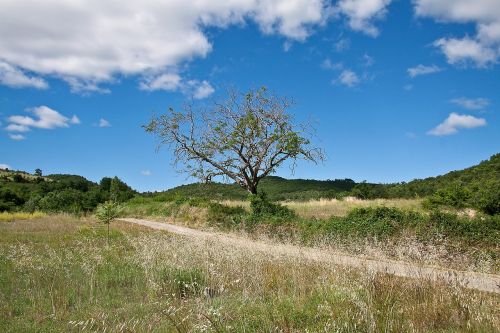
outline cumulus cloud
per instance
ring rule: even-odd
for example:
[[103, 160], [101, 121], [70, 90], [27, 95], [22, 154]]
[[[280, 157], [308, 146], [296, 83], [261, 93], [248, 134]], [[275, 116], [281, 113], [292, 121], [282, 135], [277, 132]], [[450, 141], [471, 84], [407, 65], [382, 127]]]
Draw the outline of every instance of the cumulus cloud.
[[111, 123], [107, 120], [103, 118], [102, 117], [99, 121], [98, 126], [99, 127], [103, 128], [106, 127], [111, 127]]
[[180, 75], [173, 73], [165, 73], [155, 77], [145, 78], [140, 84], [140, 89], [145, 90], [152, 91], [156, 90], [175, 91], [179, 89], [182, 84]]
[[467, 129], [479, 127], [484, 126], [487, 124], [485, 119], [472, 116], [468, 115], [462, 115], [455, 113], [451, 113], [444, 121], [436, 127], [431, 130], [427, 132], [428, 135], [439, 136], [449, 135], [457, 133], [459, 129]]
[[212, 45], [204, 31], [210, 27], [224, 28], [233, 24], [243, 24], [247, 21], [254, 21], [263, 33], [281, 35], [290, 40], [302, 41], [308, 37], [316, 26], [323, 25], [329, 14], [329, 2], [325, 0], [242, 0], [220, 1], [193, 1], [171, 0], [167, 1], [145, 0], [140, 2], [129, 0], [114, 2], [91, 0], [77, 0], [73, 1], [57, 0], [47, 2], [22, 0], [4, 0], [0, 6], [0, 60], [14, 67], [40, 74], [59, 77], [68, 82], [74, 91], [92, 91], [107, 92], [98, 85], [104, 82], [111, 82], [119, 75], [141, 75], [152, 72], [159, 73], [197, 57], [205, 57], [212, 49]]
[[152, 174], [153, 173], [149, 170], [142, 170], [141, 173], [143, 176], [151, 176]]
[[351, 70], [347, 69], [341, 72], [337, 80], [335, 81], [337, 82], [344, 85], [348, 87], [353, 87], [361, 82], [360, 81], [360, 80], [356, 73]]
[[383, 19], [386, 14], [388, 5], [390, 4], [392, 0], [340, 0], [337, 4], [334, 10], [335, 13], [343, 15], [347, 17], [349, 27], [353, 30], [362, 32], [370, 36], [375, 37], [379, 35], [379, 29], [373, 24], [377, 20]]
[[179, 91], [196, 99], [202, 99], [207, 97], [212, 94], [215, 90], [209, 82], [205, 80], [201, 81], [195, 80], [190, 80], [186, 81], [181, 78], [181, 76], [176, 73], [166, 73], [158, 75], [146, 78], [145, 77], [138, 87], [142, 90], [150, 91], [161, 90], [173, 92], [174, 91]]
[[11, 167], [9, 165], [0, 163], [0, 169], [4, 169], [3, 170], [7, 169], [11, 169]]
[[479, 67], [483, 67], [497, 62], [500, 56], [500, 6], [497, 0], [456, 0], [452, 1], [434, 0], [414, 0], [415, 11], [418, 16], [427, 17], [431, 17], [441, 22], [460, 23], [472, 23], [476, 25], [476, 35], [472, 37], [468, 36], [445, 38], [441, 38], [434, 42], [434, 46], [440, 49], [447, 58], [448, 63], [455, 65], [464, 65], [471, 63]]
[[461, 39], [453, 38], [442, 38], [435, 41], [433, 45], [441, 50], [445, 55], [449, 64], [456, 65], [465, 65], [472, 60], [478, 67], [483, 67], [491, 63], [495, 62], [498, 57], [498, 53], [495, 49], [481, 43], [481, 41], [467, 37]]
[[450, 102], [468, 110], [480, 110], [485, 108], [490, 105], [490, 101], [488, 99], [484, 98], [471, 98], [459, 97], [461, 98], [457, 98], [450, 100]]
[[205, 81], [200, 82], [196, 81], [191, 81], [189, 82], [190, 86], [194, 89], [193, 93], [193, 97], [196, 99], [202, 99], [207, 97], [211, 95], [215, 90], [210, 84], [210, 83], [204, 80]]
[[407, 68], [408, 75], [412, 78], [422, 75], [426, 75], [442, 71], [443, 70], [439, 67], [435, 65], [428, 66], [420, 64], [416, 66], [411, 68]]
[[38, 89], [48, 89], [48, 83], [41, 78], [26, 75], [24, 72], [7, 63], [0, 60], [0, 84], [15, 88], [19, 88], [30, 87]]
[[64, 116], [58, 112], [46, 106], [38, 106], [27, 110], [34, 116], [26, 116], [16, 115], [8, 117], [9, 124], [5, 129], [10, 132], [29, 132], [32, 128], [45, 129], [51, 129], [69, 127], [70, 124], [78, 124], [79, 120], [75, 115], [71, 119]]
[[25, 139], [25, 136], [21, 134], [9, 134], [10, 139], [14, 140], [15, 141], [20, 141]]

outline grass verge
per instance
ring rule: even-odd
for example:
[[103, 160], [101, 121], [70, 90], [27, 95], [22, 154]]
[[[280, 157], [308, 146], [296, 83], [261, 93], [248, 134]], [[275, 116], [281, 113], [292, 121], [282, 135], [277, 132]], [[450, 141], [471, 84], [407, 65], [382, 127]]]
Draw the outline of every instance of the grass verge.
[[65, 216], [50, 216], [35, 220], [19, 221], [1, 225], [0, 258], [0, 330], [7, 332], [103, 331], [110, 332], [301, 332], [380, 332], [494, 332], [500, 329], [499, 296], [441, 284], [399, 278], [273, 255], [258, 247], [229, 247], [226, 243], [214, 240], [183, 238], [117, 223], [113, 224], [110, 245], [106, 245], [106, 232], [91, 220], [78, 220]]

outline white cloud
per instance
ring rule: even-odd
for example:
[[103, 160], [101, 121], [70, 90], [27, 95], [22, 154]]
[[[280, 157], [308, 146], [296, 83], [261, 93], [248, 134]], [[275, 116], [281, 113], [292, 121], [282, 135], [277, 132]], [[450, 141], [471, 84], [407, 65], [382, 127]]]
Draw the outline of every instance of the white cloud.
[[498, 57], [498, 52], [494, 49], [486, 45], [475, 39], [467, 37], [461, 39], [451, 38], [442, 38], [434, 42], [433, 45], [441, 50], [445, 55], [449, 64], [456, 65], [465, 65], [469, 62], [474, 62], [478, 67], [483, 67], [495, 62]]
[[16, 141], [20, 141], [25, 139], [25, 136], [20, 134], [9, 134], [9, 136], [12, 140]]
[[169, 68], [175, 67], [194, 58], [205, 57], [213, 48], [205, 32], [208, 27], [224, 28], [233, 24], [243, 24], [247, 21], [254, 21], [263, 33], [281, 35], [290, 40], [302, 41], [312, 33], [314, 28], [324, 24], [330, 13], [328, 0], [238, 0], [220, 1], [148, 0], [140, 1], [126, 0], [115, 2], [92, 0], [55, 0], [51, 1], [5, 0], [0, 3], [0, 60], [11, 66], [39, 74], [58, 77], [68, 82], [73, 90], [78, 92], [93, 91], [106, 92], [98, 84], [111, 81], [122, 75], [143, 75], [149, 73], [162, 73]]
[[430, 74], [442, 71], [443, 70], [439, 67], [435, 65], [428, 66], [420, 64], [415, 67], [409, 68], [407, 69], [408, 75], [412, 78], [416, 77], [417, 76]]
[[9, 165], [5, 164], [0, 164], [0, 169], [4, 169], [3, 170], [7, 169], [11, 169], [11, 167]]
[[30, 87], [40, 89], [48, 89], [48, 83], [41, 78], [26, 75], [24, 72], [12, 66], [7, 63], [0, 60], [0, 84], [15, 88], [19, 88]]
[[208, 81], [204, 80], [203, 81], [193, 80], [185, 81], [176, 73], [165, 73], [155, 77], [144, 78], [138, 87], [142, 90], [153, 91], [157, 90], [174, 91], [179, 91], [196, 99], [202, 99], [207, 97], [212, 94], [215, 90]]
[[152, 174], [153, 173], [149, 170], [142, 170], [141, 173], [142, 175], [147, 176], [151, 176]]
[[352, 87], [360, 83], [360, 80], [356, 73], [351, 70], [347, 69], [341, 72], [336, 82], [338, 82], [349, 87]]
[[190, 81], [190, 84], [194, 90], [193, 93], [193, 97], [196, 99], [202, 99], [207, 97], [211, 95], [215, 90], [210, 84], [210, 83], [204, 80], [204, 81], [200, 82], [196, 81]]
[[458, 132], [459, 129], [467, 129], [479, 127], [486, 125], [486, 120], [482, 118], [478, 118], [473, 116], [467, 115], [462, 115], [455, 113], [451, 113], [446, 120], [427, 133], [429, 135], [439, 136], [450, 135]]
[[287, 52], [292, 48], [293, 44], [291, 41], [287, 40], [283, 43], [283, 49], [286, 53]]
[[490, 101], [488, 99], [482, 98], [477, 98], [473, 99], [469, 98], [461, 97], [450, 100], [450, 102], [457, 105], [469, 110], [480, 110], [485, 108], [490, 105]]
[[65, 127], [69, 127], [69, 125], [73, 119], [69, 119], [58, 112], [46, 106], [40, 106], [28, 110], [28, 112], [32, 113], [35, 117], [16, 115], [8, 117], [9, 125], [5, 129], [11, 132], [27, 132], [32, 128], [47, 129], [51, 129]]
[[63, 78], [70, 86], [71, 92], [76, 93], [85, 94], [92, 93], [96, 93], [107, 94], [111, 92], [109, 89], [100, 87], [99, 84], [99, 80], [93, 79], [81, 79], [74, 77], [67, 77]]
[[79, 118], [75, 115], [73, 115], [73, 116], [70, 120], [69, 122], [72, 124], [80, 124], [81, 122]]
[[334, 10], [337, 14], [342, 14], [348, 17], [348, 24], [350, 28], [356, 31], [360, 31], [370, 36], [375, 37], [379, 35], [379, 29], [374, 25], [374, 21], [383, 19], [387, 11], [387, 7], [391, 2], [393, 0], [340, 0], [337, 4]]
[[320, 65], [321, 68], [327, 70], [337, 70], [342, 69], [343, 65], [342, 63], [335, 63], [330, 60], [332, 59], [327, 58], [323, 60], [323, 61]]
[[102, 117], [99, 121], [98, 126], [99, 127], [103, 128], [106, 127], [111, 127], [111, 126], [110, 122], [103, 118]]
[[179, 89], [182, 85], [181, 78], [178, 74], [174, 73], [165, 73], [158, 76], [149, 78], [145, 78], [140, 84], [140, 89], [145, 90], [152, 91], [156, 90], [175, 91]]
[[364, 54], [362, 58], [363, 65], [367, 67], [371, 67], [375, 62], [374, 58], [368, 55], [369, 54]]
[[10, 132], [26, 132], [30, 131], [30, 128], [28, 126], [24, 125], [15, 124], [11, 123], [13, 124], [9, 124], [5, 129]]
[[350, 48], [350, 44], [351, 44], [350, 40], [347, 38], [340, 38], [334, 45], [334, 47], [337, 52], [341, 52], [346, 50]]
[[497, 62], [500, 56], [500, 6], [498, 0], [456, 0], [452, 1], [436, 0], [414, 0], [415, 11], [418, 16], [427, 17], [431, 17], [441, 22], [462, 23], [472, 23], [476, 25], [476, 35], [472, 37], [468, 36], [464, 36], [460, 38], [440, 38], [433, 44], [442, 51], [447, 59], [448, 63], [455, 65], [461, 65], [472, 63], [479, 67], [483, 67]]

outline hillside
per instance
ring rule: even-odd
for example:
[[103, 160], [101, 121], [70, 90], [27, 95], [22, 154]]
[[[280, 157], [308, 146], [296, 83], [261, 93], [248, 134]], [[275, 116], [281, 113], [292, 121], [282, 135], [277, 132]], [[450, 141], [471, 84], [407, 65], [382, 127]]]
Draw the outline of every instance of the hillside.
[[[303, 200], [323, 198], [333, 198], [341, 193], [350, 191], [356, 184], [353, 180], [349, 179], [325, 180], [289, 179], [274, 176], [270, 176], [263, 179], [259, 186], [259, 190], [264, 192], [273, 200]], [[239, 200], [243, 200], [248, 197], [248, 193], [238, 185], [234, 184], [213, 183], [208, 184], [195, 183], [179, 186], [160, 193], [161, 195], [168, 196], [180, 196]]]
[[[499, 210], [500, 202], [500, 154], [496, 154], [489, 159], [469, 168], [463, 170], [453, 171], [441, 176], [418, 179], [408, 182], [385, 184], [365, 183], [367, 182], [355, 183], [352, 179], [328, 180], [286, 179], [274, 176], [268, 177], [262, 180], [258, 189], [267, 193], [269, 198], [273, 200], [307, 200], [323, 198], [333, 198], [345, 196], [354, 196], [364, 199], [387, 198], [397, 198], [434, 197], [434, 203], [458, 207], [473, 207], [493, 213]], [[176, 187], [163, 192], [148, 195], [159, 195], [167, 197], [175, 196], [198, 197], [221, 200], [223, 199], [242, 200], [248, 197], [247, 192], [235, 184], [214, 183], [210, 184], [199, 184], [195, 183]]]
[[39, 210], [53, 212], [66, 212], [77, 213], [91, 211], [100, 203], [110, 199], [111, 196], [122, 202], [127, 200], [134, 196], [136, 192], [123, 182], [117, 178], [103, 178], [99, 184], [88, 180], [82, 176], [76, 175], [57, 174], [44, 176], [32, 174], [22, 171], [18, 171], [0, 170], [0, 211], [24, 210], [31, 211]]
[[[305, 200], [342, 197], [348, 195], [365, 199], [382, 198], [399, 198], [434, 197], [434, 203], [460, 207], [475, 207], [483, 210], [495, 212], [500, 204], [500, 154], [495, 154], [490, 159], [463, 170], [453, 171], [441, 176], [418, 179], [408, 182], [390, 184], [356, 183], [350, 179], [322, 180], [296, 179], [287, 179], [275, 176], [269, 176], [262, 180], [259, 189], [267, 193], [268, 197], [273, 200]], [[98, 184], [76, 175], [57, 175], [37, 176], [21, 171], [0, 170], [0, 211], [23, 207], [30, 201], [37, 208], [54, 210], [60, 205], [65, 205], [65, 210], [87, 211], [92, 209], [100, 202], [109, 199], [112, 179], [106, 177]], [[201, 184], [195, 183], [180, 186], [161, 192], [143, 193], [144, 196], [156, 196], [170, 198], [177, 196], [224, 200], [245, 200], [248, 196], [247, 192], [235, 184], [225, 184], [221, 183]], [[121, 181], [117, 179], [115, 192], [119, 193], [119, 201], [126, 201], [137, 193]], [[55, 206], [48, 203], [51, 199], [60, 202]], [[39, 206], [40, 200], [52, 192], [46, 199], [42, 200], [43, 205]]]

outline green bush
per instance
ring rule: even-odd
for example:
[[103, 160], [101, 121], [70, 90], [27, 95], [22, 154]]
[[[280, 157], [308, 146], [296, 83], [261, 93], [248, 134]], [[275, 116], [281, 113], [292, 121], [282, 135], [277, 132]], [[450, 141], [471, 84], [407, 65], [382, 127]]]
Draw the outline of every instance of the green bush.
[[251, 218], [254, 222], [258, 223], [263, 222], [274, 224], [282, 224], [290, 221], [296, 218], [296, 216], [294, 212], [288, 208], [277, 203], [274, 203], [269, 200], [264, 192], [262, 192], [256, 195], [251, 195], [250, 198]]
[[224, 229], [232, 229], [241, 226], [248, 216], [248, 213], [241, 207], [231, 207], [227, 206], [217, 203], [211, 203], [208, 207], [207, 220], [209, 224], [217, 226]]
[[414, 212], [401, 210], [396, 208], [380, 207], [374, 208], [358, 208], [353, 210], [345, 217], [331, 217], [330, 222], [329, 231], [334, 233], [360, 237], [372, 236], [379, 237], [385, 237], [390, 236], [400, 231], [404, 228], [419, 223], [423, 217], [419, 214]]

